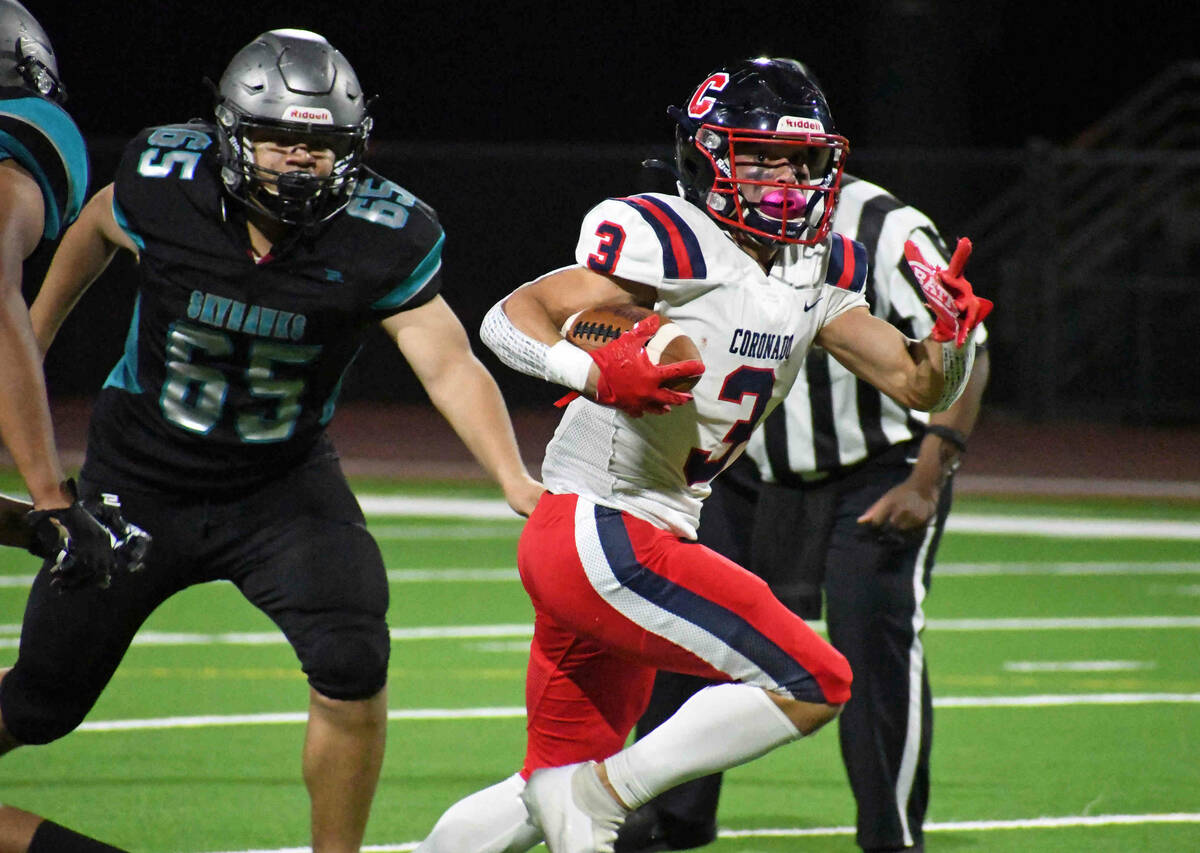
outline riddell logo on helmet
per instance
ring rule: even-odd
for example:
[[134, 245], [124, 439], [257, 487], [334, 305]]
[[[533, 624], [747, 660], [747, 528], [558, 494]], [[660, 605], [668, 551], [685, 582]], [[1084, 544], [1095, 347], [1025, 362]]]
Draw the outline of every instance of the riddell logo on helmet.
[[805, 117], [783, 116], [778, 120], [776, 132], [807, 133], [823, 133], [825, 129], [820, 121], [815, 119]]
[[289, 106], [282, 115], [282, 120], [326, 124], [333, 124], [332, 114], [328, 109], [311, 107]]

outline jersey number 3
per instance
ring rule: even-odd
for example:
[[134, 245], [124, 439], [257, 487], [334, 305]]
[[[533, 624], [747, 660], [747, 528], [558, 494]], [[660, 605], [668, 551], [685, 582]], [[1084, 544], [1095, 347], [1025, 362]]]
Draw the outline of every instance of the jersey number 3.
[[604, 274], [611, 274], [617, 265], [626, 237], [624, 230], [618, 225], [610, 221], [604, 221], [596, 228], [596, 233], [600, 240], [597, 250], [588, 256], [587, 261], [588, 268]]

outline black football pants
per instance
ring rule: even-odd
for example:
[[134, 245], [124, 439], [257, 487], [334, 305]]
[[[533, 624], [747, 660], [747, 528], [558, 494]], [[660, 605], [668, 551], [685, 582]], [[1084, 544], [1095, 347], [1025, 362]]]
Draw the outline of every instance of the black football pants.
[[[145, 569], [136, 574], [116, 574], [109, 589], [90, 587], [61, 594], [50, 588], [45, 571], [37, 574], [27, 603], [16, 664], [0, 683], [0, 713], [10, 733], [24, 744], [46, 743], [66, 735], [80, 724], [105, 688], [141, 625], [162, 602], [191, 585], [227, 579], [278, 625], [294, 649], [311, 686], [326, 697], [358, 701], [374, 695], [385, 685], [390, 644], [386, 618], [389, 591], [382, 557], [334, 457], [312, 461], [246, 494], [220, 499], [121, 489], [123, 515], [153, 535]], [[95, 494], [99, 485], [81, 481], [81, 495]]]

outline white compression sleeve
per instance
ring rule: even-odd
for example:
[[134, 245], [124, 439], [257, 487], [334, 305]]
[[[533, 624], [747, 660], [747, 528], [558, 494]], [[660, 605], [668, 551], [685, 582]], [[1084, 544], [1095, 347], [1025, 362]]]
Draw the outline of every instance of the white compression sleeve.
[[675, 714], [643, 738], [604, 762], [610, 782], [625, 805], [636, 809], [662, 792], [683, 782], [745, 763], [799, 737], [800, 733], [783, 712], [760, 688], [745, 684], [730, 683], [708, 687], [691, 696]]
[[976, 329], [972, 329], [962, 347], [957, 347], [953, 340], [941, 343], [944, 381], [942, 394], [938, 401], [929, 411], [936, 412], [945, 411], [956, 402], [966, 386], [972, 370], [975, 356], [975, 337]]
[[562, 385], [581, 392], [586, 386], [589, 371], [593, 363], [591, 357], [581, 349], [564, 340], [550, 346], [522, 332], [509, 319], [501, 301], [493, 306], [485, 316], [480, 329], [481, 338], [503, 363], [520, 372]]

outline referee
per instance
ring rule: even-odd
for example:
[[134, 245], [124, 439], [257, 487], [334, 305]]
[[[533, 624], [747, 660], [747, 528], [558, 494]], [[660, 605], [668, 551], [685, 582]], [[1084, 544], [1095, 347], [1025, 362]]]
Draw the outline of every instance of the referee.
[[[813, 349], [787, 398], [755, 433], [744, 456], [715, 480], [701, 517], [698, 540], [754, 570], [767, 581], [778, 598], [807, 620], [821, 618], [822, 592], [830, 641], [849, 660], [854, 674], [852, 694], [839, 719], [840, 749], [857, 805], [857, 844], [865, 851], [923, 850], [923, 822], [929, 800], [932, 706], [921, 635], [925, 619], [922, 606], [951, 499], [951, 482], [976, 420], [988, 374], [985, 328], [979, 327], [974, 371], [961, 398], [947, 411], [931, 415], [907, 409], [860, 380], [821, 350]], [[915, 241], [931, 264], [948, 267], [948, 250], [930, 219], [876, 185], [846, 175], [832, 228], [865, 244], [870, 264], [866, 295], [872, 311], [916, 340], [925, 336], [934, 324], [904, 255], [905, 240]], [[616, 846], [617, 853], [694, 848], [714, 840], [721, 776], [700, 778], [669, 791], [628, 818]], [[638, 726], [639, 737], [656, 727], [707, 681], [661, 671], [649, 706]]]

